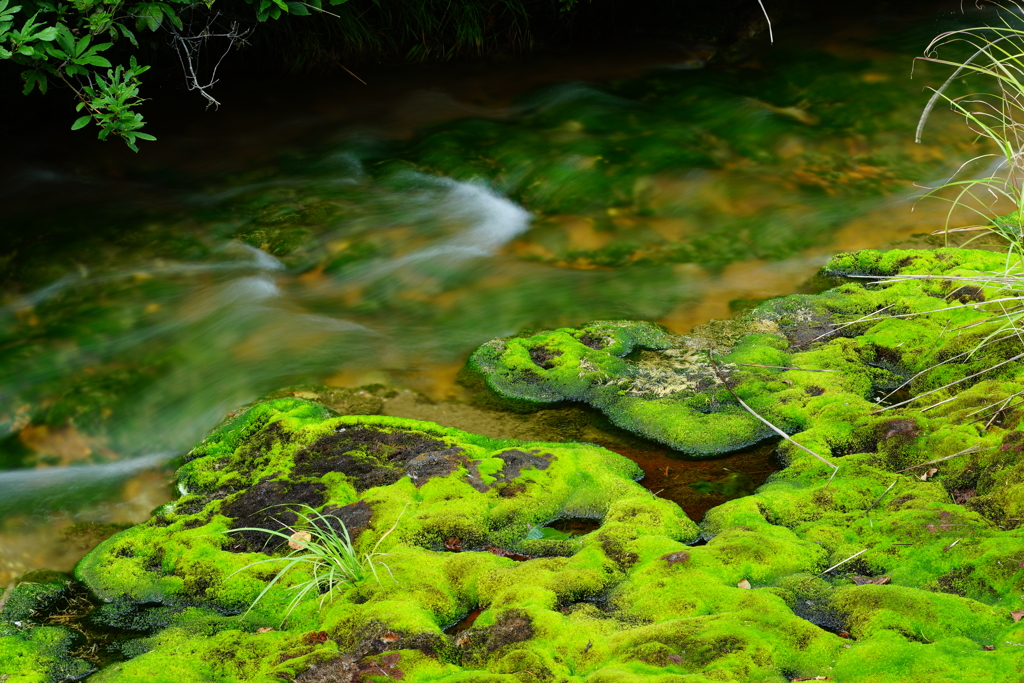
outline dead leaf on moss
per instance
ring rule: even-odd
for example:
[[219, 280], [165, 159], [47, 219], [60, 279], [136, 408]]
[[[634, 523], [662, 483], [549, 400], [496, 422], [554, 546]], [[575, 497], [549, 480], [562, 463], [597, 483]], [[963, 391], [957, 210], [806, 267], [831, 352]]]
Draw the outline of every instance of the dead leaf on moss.
[[311, 538], [311, 533], [304, 531], [300, 531], [292, 534], [288, 543], [289, 548], [297, 550], [306, 548]]
[[398, 634], [393, 632], [388, 632], [381, 638], [384, 642], [391, 643], [398, 641], [402, 637]]
[[815, 676], [811, 677], [799, 677], [790, 679], [791, 683], [799, 682], [803, 681], [824, 680], [833, 680], [832, 677], [820, 676]]
[[938, 473], [938, 468], [930, 468], [918, 478], [922, 481], [927, 481], [937, 473]]
[[270, 632], [276, 630], [272, 627], [261, 627], [256, 630], [256, 634], [260, 634]]
[[685, 551], [679, 551], [666, 554], [660, 558], [667, 562], [669, 567], [675, 564], [682, 564], [688, 561], [690, 555]]
[[751, 585], [749, 581], [746, 579], [744, 579], [737, 583], [737, 587], [743, 589], [751, 589]]
[[671, 662], [677, 664], [681, 664], [684, 662], [684, 658], [677, 654], [671, 654], [666, 658]]
[[995, 650], [995, 646], [993, 645], [983, 645], [983, 650], [988, 651], [993, 651]]
[[1017, 610], [1015, 611], [1011, 611], [1010, 614], [1011, 617], [1015, 623], [1020, 622], [1023, 617], [1024, 619], [1024, 610]]

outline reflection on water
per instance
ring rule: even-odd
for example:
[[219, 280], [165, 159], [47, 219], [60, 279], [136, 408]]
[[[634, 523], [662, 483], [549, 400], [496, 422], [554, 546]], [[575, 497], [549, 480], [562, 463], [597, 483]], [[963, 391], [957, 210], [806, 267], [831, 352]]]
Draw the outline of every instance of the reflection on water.
[[[935, 32], [929, 28], [886, 36], [862, 30], [777, 48], [743, 62], [698, 69], [608, 69], [613, 78], [549, 85], [516, 99], [493, 95], [493, 82], [407, 97], [432, 125], [411, 136], [406, 113], [395, 126], [410, 139], [367, 132], [384, 127], [374, 114], [350, 115], [345, 133], [326, 131], [338, 119], [331, 103], [263, 128], [243, 119], [226, 136], [237, 153], [227, 159], [192, 132], [166, 137], [137, 158], [120, 160], [116, 152], [70, 169], [31, 159], [1, 191], [7, 229], [0, 255], [0, 477], [0, 580], [38, 562], [59, 567], [51, 536], [34, 531], [32, 515], [53, 514], [51, 529], [79, 519], [136, 522], [169, 495], [163, 475], [140, 474], [192, 446], [231, 409], [283, 385], [323, 382], [351, 386], [380, 381], [418, 389], [434, 399], [467, 398], [454, 376], [469, 351], [492, 337], [604, 318], [656, 319], [677, 332], [799, 288], [835, 250], [876, 246], [941, 226], [943, 207], [912, 206], [913, 182], [939, 177], [972, 153], [961, 144], [960, 121], [935, 117], [924, 146], [911, 142], [927, 73], [907, 81], [910, 60]], [[719, 482], [729, 471], [681, 473], [674, 456], [616, 442], [619, 449], [651, 464], [648, 481], [686, 489], [694, 481]], [[770, 451], [751, 460], [748, 474], [770, 471]], [[124, 487], [147, 480], [146, 495]]]

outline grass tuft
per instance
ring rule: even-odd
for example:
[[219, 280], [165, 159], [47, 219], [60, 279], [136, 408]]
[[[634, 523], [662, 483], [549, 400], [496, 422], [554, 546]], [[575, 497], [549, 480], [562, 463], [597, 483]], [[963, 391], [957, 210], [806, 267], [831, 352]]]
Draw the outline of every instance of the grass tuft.
[[310, 570], [312, 577], [287, 588], [295, 592], [282, 619], [282, 626], [297, 606], [314, 591], [320, 596], [319, 609], [332, 598], [339, 587], [356, 584], [372, 576], [379, 583], [378, 565], [385, 569], [394, 581], [390, 568], [379, 558], [387, 554], [377, 551], [380, 545], [397, 527], [404, 512], [404, 508], [393, 526], [378, 539], [371, 551], [360, 556], [354, 548], [349, 532], [343, 521], [334, 515], [324, 514], [307, 505], [302, 505], [297, 511], [298, 519], [292, 529], [278, 530], [259, 528], [238, 528], [226, 532], [258, 531], [286, 539], [293, 550], [288, 556], [255, 561], [237, 570], [233, 575], [261, 564], [286, 562], [268, 583], [246, 611], [246, 615], [292, 568], [303, 566]]

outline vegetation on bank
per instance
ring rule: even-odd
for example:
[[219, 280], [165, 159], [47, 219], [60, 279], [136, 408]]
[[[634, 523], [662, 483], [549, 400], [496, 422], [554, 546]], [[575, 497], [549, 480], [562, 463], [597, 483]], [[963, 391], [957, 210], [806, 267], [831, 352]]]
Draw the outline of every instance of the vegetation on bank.
[[[568, 42], [579, 29], [596, 39], [604, 33], [622, 33], [641, 26], [656, 32], [705, 12], [684, 9], [671, 2], [650, 2], [627, 10], [611, 0], [579, 6], [578, 0], [470, 0], [413, 2], [404, 0], [229, 0], [198, 2], [191, 0], [77, 0], [73, 2], [38, 0], [0, 0], [0, 60], [19, 70], [24, 94], [46, 93], [55, 85], [72, 92], [79, 115], [71, 129], [95, 125], [100, 139], [119, 137], [136, 152], [138, 141], [156, 139], [143, 131], [141, 76], [150, 68], [142, 60], [180, 67], [188, 90], [200, 93], [210, 105], [220, 105], [211, 92], [219, 77], [218, 71], [230, 53], [250, 47], [257, 55], [250, 62], [286, 62], [288, 71], [341, 67], [364, 59], [413, 62], [442, 60], [500, 52], [525, 52], [539, 39]], [[701, 26], [712, 36], [745, 24], [760, 11], [756, 1], [732, 0], [738, 11], [728, 20], [705, 17]]]

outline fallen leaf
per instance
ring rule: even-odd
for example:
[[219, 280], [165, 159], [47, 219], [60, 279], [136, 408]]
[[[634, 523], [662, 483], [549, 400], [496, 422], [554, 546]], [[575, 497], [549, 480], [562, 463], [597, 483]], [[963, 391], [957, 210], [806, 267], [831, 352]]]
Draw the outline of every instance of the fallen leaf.
[[824, 680], [834, 680], [830, 677], [822, 676], [814, 676], [812, 677], [799, 677], [790, 679], [793, 683], [801, 681]]
[[685, 551], [679, 551], [666, 554], [660, 558], [667, 562], [669, 567], [675, 564], [682, 564], [688, 561], [690, 555]]
[[304, 531], [300, 531], [292, 534], [288, 543], [289, 548], [298, 550], [306, 548], [308, 543], [311, 539], [311, 533]]
[[485, 546], [483, 550], [498, 556], [512, 559], [516, 561], [524, 561], [532, 559], [530, 555], [521, 554], [510, 551], [506, 549], [492, 546]]
[[308, 645], [312, 645], [324, 643], [328, 640], [328, 634], [324, 631], [315, 631], [307, 633], [303, 637], [303, 642]]
[[272, 627], [261, 627], [256, 630], [256, 634], [260, 634], [270, 632], [276, 630]]
[[458, 538], [453, 537], [446, 540], [444, 544], [445, 549], [454, 552], [461, 552], [462, 548], [462, 541]]
[[751, 589], [751, 585], [749, 581], [746, 579], [744, 579], [737, 583], [737, 587], [741, 588], [742, 589]]
[[385, 642], [392, 643], [397, 641], [401, 639], [400, 635], [393, 632], [388, 632], [380, 639]]
[[982, 650], [989, 651], [993, 651], [995, 650], [995, 646], [993, 645], [984, 645]]
[[1024, 619], [1024, 610], [1017, 610], [1015, 611], [1011, 611], [1010, 614], [1011, 617], [1015, 623], [1020, 622], [1023, 617]]
[[938, 472], [938, 468], [930, 468], [923, 474], [918, 478], [922, 481], [927, 481]]
[[684, 658], [677, 654], [671, 654], [666, 658], [671, 662], [677, 664], [681, 664], [684, 662]]

